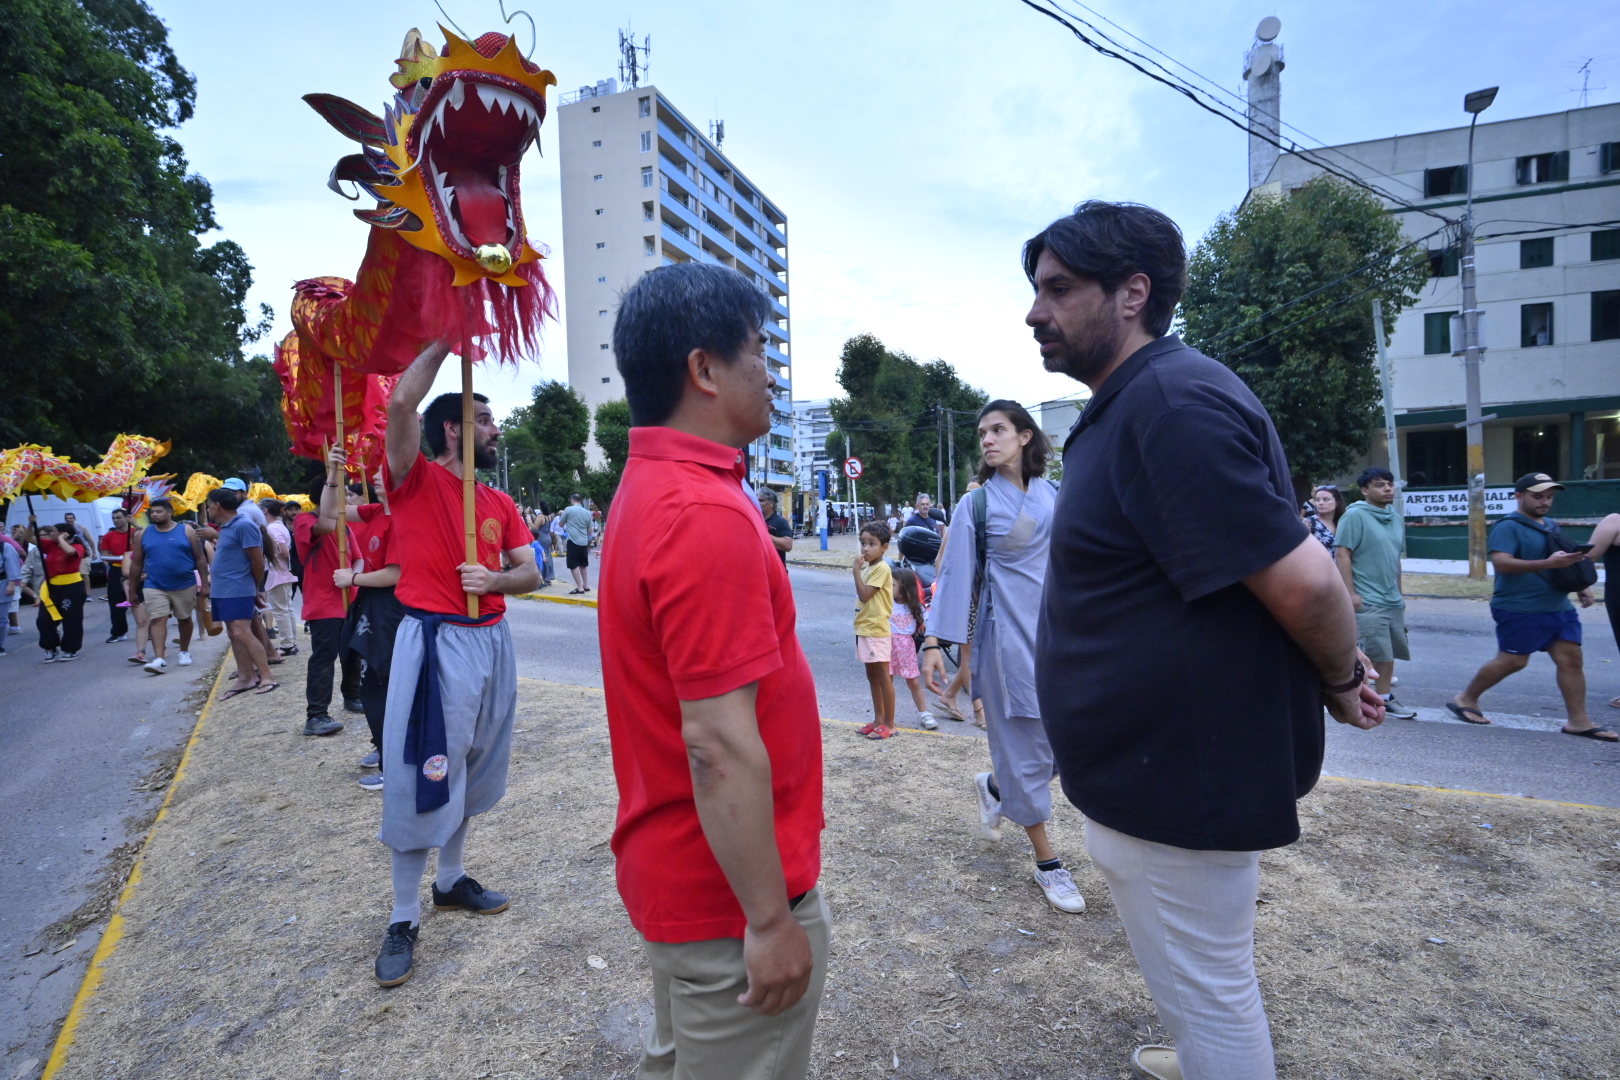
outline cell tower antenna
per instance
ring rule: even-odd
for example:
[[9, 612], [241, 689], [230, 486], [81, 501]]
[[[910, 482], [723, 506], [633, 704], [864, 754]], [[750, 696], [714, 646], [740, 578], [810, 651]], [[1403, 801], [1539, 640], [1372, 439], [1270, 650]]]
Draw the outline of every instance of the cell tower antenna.
[[650, 35], [644, 35], [641, 46], [636, 45], [632, 28], [619, 31], [619, 45], [620, 57], [619, 70], [621, 82], [627, 82], [630, 87], [637, 87], [650, 66]]

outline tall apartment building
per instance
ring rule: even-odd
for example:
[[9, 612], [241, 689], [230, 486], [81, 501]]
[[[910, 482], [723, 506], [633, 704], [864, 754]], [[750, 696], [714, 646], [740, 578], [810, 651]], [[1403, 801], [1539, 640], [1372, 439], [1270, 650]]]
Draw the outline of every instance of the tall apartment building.
[[750, 448], [750, 477], [755, 484], [783, 488], [793, 484], [791, 375], [786, 217], [713, 143], [653, 86], [624, 87], [611, 79], [562, 95], [558, 114], [569, 382], [591, 406], [625, 396], [612, 349], [611, 329], [619, 297], [643, 274], [660, 266], [697, 260], [728, 266], [740, 272], [771, 301], [765, 328], [768, 364], [777, 381], [777, 403], [770, 432]]
[[829, 479], [829, 491], [837, 473], [826, 451], [826, 439], [835, 425], [830, 412], [830, 399], [793, 401], [793, 449], [794, 473], [800, 490], [810, 492], [817, 491], [815, 472], [822, 469], [834, 470], [835, 476]]
[[[1620, 478], [1620, 231], [1612, 223], [1620, 220], [1620, 103], [1481, 123], [1475, 128], [1473, 193], [1478, 301], [1485, 316], [1487, 350], [1481, 369], [1487, 485], [1500, 486], [1527, 472], [1542, 471], [1564, 480]], [[1464, 418], [1465, 379], [1449, 319], [1462, 308], [1454, 230], [1428, 240], [1432, 276], [1420, 299], [1395, 321], [1389, 353], [1402, 470], [1413, 487], [1459, 487], [1467, 482]], [[1464, 211], [1469, 129], [1461, 127], [1311, 150], [1312, 156], [1369, 181], [1415, 206], [1460, 219]], [[1262, 155], [1250, 192], [1287, 192], [1323, 173], [1315, 164], [1262, 143], [1250, 153]], [[1443, 224], [1428, 214], [1388, 203], [1407, 237], [1416, 240]], [[1372, 457], [1388, 461], [1381, 424]], [[1281, 70], [1280, 45], [1267, 71]]]

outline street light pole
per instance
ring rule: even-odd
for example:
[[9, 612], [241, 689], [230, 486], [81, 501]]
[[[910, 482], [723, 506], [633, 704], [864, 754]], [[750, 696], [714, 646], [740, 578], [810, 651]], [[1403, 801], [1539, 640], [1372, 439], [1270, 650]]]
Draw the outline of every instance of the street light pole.
[[1477, 306], [1472, 198], [1474, 130], [1478, 115], [1494, 101], [1498, 88], [1494, 87], [1465, 95], [1464, 109], [1471, 114], [1467, 162], [1465, 174], [1466, 204], [1462, 228], [1460, 269], [1462, 298], [1463, 351], [1466, 387], [1465, 423], [1469, 502], [1469, 578], [1484, 581], [1486, 573], [1485, 473], [1483, 450], [1483, 424], [1480, 379], [1482, 352], [1479, 330], [1479, 311]]

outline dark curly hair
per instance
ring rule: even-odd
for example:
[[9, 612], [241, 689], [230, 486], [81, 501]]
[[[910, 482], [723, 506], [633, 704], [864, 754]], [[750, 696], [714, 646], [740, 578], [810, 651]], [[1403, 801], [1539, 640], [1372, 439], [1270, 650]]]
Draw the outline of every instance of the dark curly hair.
[[[994, 412], [999, 412], [1006, 416], [1018, 432], [1029, 431], [1033, 433], [1029, 442], [1023, 447], [1022, 460], [1023, 478], [1027, 484], [1029, 480], [1044, 475], [1052, 450], [1050, 441], [1028, 411], [1019, 403], [1006, 399], [996, 399], [985, 405], [978, 414], [977, 422], [982, 422], [987, 415]], [[976, 477], [980, 485], [988, 483], [998, 470], [982, 461]]]
[[1096, 280], [1104, 291], [1112, 296], [1136, 272], [1147, 276], [1151, 284], [1149, 297], [1142, 311], [1142, 326], [1155, 337], [1163, 337], [1170, 329], [1173, 313], [1187, 285], [1184, 238], [1173, 220], [1158, 210], [1139, 204], [1089, 200], [1078, 205], [1072, 215], [1058, 219], [1026, 243], [1023, 250], [1024, 270], [1033, 285], [1039, 256], [1047, 250], [1074, 274]]
[[869, 534], [881, 544], [889, 544], [892, 535], [888, 526], [885, 522], [878, 520], [873, 520], [861, 525], [860, 530], [861, 535]]

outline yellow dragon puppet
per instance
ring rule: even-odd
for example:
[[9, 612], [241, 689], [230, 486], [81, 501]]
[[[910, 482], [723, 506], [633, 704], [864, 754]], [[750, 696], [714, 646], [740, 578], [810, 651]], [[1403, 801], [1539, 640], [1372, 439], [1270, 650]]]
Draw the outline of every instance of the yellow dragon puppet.
[[[321, 459], [323, 442], [340, 430], [353, 450], [377, 446], [392, 382], [430, 342], [446, 341], [467, 360], [489, 357], [513, 363], [536, 347], [542, 319], [555, 315], [555, 295], [539, 265], [549, 249], [526, 238], [520, 197], [519, 164], [547, 115], [546, 90], [556, 79], [522, 56], [512, 36], [491, 32], [469, 41], [441, 27], [447, 44], [439, 51], [414, 28], [406, 36], [391, 82], [397, 92], [381, 118], [335, 95], [309, 94], [304, 99], [339, 132], [360, 144], [360, 152], [339, 159], [327, 183], [338, 194], [370, 195], [377, 206], [353, 211], [372, 228], [356, 281], [326, 276], [297, 282], [291, 314], [293, 330], [277, 347], [276, 367], [284, 386], [284, 411], [295, 454]], [[342, 382], [342, 411], [334, 407], [337, 383]]]

